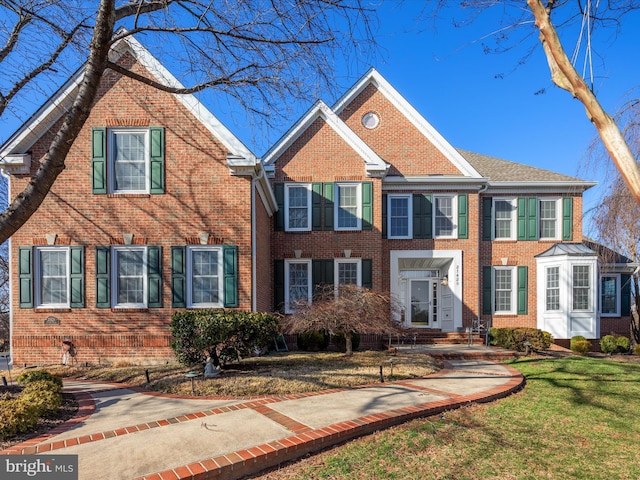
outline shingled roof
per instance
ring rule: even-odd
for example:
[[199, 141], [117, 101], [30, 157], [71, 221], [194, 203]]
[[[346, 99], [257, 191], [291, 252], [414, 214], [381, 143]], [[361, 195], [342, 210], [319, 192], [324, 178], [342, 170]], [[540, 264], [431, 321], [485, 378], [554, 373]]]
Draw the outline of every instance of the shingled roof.
[[492, 157], [460, 149], [456, 149], [483, 177], [488, 178], [491, 183], [496, 182], [551, 182], [578, 183], [585, 184], [584, 180], [547, 170]]

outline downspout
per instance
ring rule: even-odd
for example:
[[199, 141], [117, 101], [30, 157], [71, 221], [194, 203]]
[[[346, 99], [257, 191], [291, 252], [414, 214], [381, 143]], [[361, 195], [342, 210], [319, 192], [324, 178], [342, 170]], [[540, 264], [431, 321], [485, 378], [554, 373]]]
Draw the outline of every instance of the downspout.
[[483, 193], [487, 190], [489, 185], [488, 183], [480, 187], [478, 191], [478, 224], [479, 228], [477, 229], [478, 237], [478, 258], [477, 263], [478, 281], [477, 290], [478, 294], [477, 296], [478, 328], [480, 325], [480, 319], [482, 314], [481, 305], [482, 297], [483, 293], [482, 286], [482, 279], [481, 250], [482, 234], [481, 230], [483, 226], [482, 223], [482, 215], [481, 210], [482, 204], [480, 196]]
[[256, 182], [259, 181], [263, 174], [262, 168], [258, 176], [252, 175], [251, 188], [251, 247], [252, 263], [251, 267], [252, 271], [251, 279], [252, 299], [252, 311], [257, 312], [257, 300], [256, 296], [257, 292], [257, 281], [256, 277], [257, 271], [257, 265], [256, 256], [257, 252], [256, 237], [256, 210], [255, 201], [256, 197], [255, 192], [256, 186]]
[[[8, 288], [9, 288], [9, 344], [10, 362], [8, 368], [13, 368], [13, 363], [14, 359], [13, 354], [13, 299], [13, 271], [12, 248], [12, 237], [8, 238], [7, 246], [8, 258], [7, 258], [9, 270], [8, 272], [9, 278]], [[11, 187], [10, 176], [4, 169], [0, 169], [0, 173], [5, 179], [7, 186], [7, 204], [11, 198]]]

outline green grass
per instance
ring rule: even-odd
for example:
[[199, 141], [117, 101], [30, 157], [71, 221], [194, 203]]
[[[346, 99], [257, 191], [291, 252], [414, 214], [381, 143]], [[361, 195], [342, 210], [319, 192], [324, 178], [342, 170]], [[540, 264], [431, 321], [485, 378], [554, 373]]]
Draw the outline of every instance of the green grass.
[[527, 384], [521, 392], [492, 404], [472, 406], [449, 412], [436, 418], [422, 419], [355, 441], [341, 448], [327, 452], [268, 475], [263, 478], [330, 479], [497, 479], [640, 479], [640, 365], [583, 357], [568, 357], [561, 359], [525, 359], [509, 363], [526, 376]]

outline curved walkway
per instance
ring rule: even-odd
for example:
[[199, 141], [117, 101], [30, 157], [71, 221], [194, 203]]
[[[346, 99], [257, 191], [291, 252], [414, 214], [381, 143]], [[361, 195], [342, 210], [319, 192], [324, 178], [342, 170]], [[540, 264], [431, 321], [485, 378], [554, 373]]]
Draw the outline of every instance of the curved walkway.
[[446, 360], [444, 370], [424, 378], [297, 395], [273, 396], [251, 399], [182, 397], [149, 393], [121, 385], [75, 381], [65, 382], [65, 390], [74, 393], [79, 398], [80, 409], [77, 416], [47, 435], [4, 450], [0, 454], [63, 454], [78, 455], [80, 480], [120, 480], [237, 479], [303, 456], [309, 453], [419, 417], [430, 416], [471, 403], [488, 402], [507, 396], [523, 387], [525, 378], [513, 368], [485, 360]]

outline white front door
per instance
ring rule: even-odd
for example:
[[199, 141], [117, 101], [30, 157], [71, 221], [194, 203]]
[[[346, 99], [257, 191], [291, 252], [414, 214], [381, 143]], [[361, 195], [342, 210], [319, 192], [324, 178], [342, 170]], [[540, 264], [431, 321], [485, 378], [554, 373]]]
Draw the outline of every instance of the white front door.
[[438, 279], [411, 279], [409, 282], [408, 308], [406, 310], [409, 316], [408, 320], [409, 326], [420, 326], [434, 328], [438, 328], [437, 316], [438, 298]]

